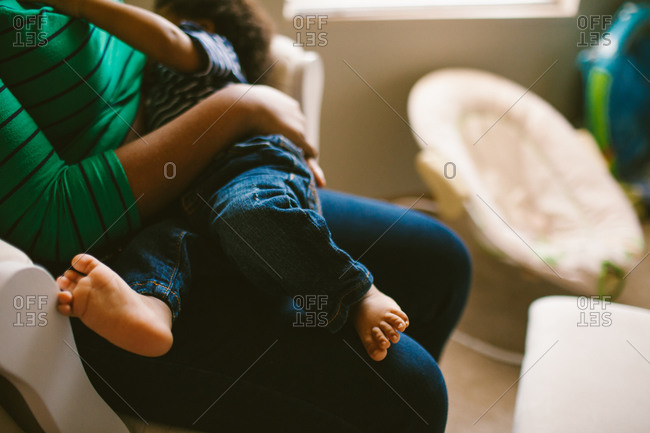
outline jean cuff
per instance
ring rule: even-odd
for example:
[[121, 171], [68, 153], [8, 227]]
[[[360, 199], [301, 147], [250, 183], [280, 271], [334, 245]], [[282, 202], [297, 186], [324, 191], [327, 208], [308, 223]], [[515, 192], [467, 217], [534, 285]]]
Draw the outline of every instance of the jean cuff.
[[364, 277], [356, 284], [339, 298], [337, 305], [333, 309], [328, 316], [328, 322], [326, 326], [331, 333], [335, 333], [342, 329], [348, 318], [350, 308], [355, 304], [360, 301], [372, 286], [373, 282], [373, 276], [365, 267], [359, 264], [359, 268], [363, 269]]
[[172, 315], [172, 323], [174, 322], [181, 310], [181, 304], [179, 295], [167, 286], [155, 280], [147, 280], [147, 281], [129, 284], [132, 289], [138, 293], [147, 296], [151, 296], [161, 300], [169, 307]]

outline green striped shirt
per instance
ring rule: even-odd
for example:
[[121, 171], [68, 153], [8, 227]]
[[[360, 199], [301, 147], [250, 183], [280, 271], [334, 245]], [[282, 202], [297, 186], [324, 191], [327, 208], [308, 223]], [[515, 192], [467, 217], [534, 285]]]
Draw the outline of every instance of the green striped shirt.
[[137, 111], [142, 73], [145, 62], [145, 56], [98, 28], [84, 21], [52, 12], [52, 8], [33, 3], [0, 0], [0, 237], [20, 247], [37, 260], [66, 261], [76, 254], [117, 239], [138, 227], [140, 222], [134, 199], [123, 169], [113, 150], [123, 142]]

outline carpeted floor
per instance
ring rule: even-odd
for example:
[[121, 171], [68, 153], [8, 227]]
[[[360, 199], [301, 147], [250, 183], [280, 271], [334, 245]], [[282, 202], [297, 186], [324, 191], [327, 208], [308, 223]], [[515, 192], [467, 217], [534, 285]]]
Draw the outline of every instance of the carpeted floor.
[[[524, 348], [528, 306], [534, 300], [545, 295], [574, 295], [564, 290], [553, 287], [511, 266], [499, 262], [482, 252], [473, 241], [466, 222], [453, 223], [453, 228], [466, 240], [473, 258], [475, 269], [473, 285], [467, 307], [458, 327], [459, 333], [452, 338], [442, 357], [441, 367], [447, 381], [450, 403], [447, 433], [501, 433], [511, 432], [520, 367], [514, 364]], [[650, 279], [650, 256], [628, 275], [626, 288], [616, 302], [650, 308], [650, 291], [647, 283]], [[650, 242], [650, 221], [643, 226], [647, 246]], [[490, 353], [492, 358], [478, 352]], [[494, 357], [504, 359], [497, 362]], [[477, 347], [479, 351], [470, 348]]]

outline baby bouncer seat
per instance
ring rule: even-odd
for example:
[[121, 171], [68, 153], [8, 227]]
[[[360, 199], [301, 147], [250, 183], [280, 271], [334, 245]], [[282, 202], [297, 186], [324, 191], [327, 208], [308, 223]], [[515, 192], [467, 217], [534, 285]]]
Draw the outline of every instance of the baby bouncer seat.
[[505, 261], [525, 269], [554, 284], [581, 294], [617, 295], [622, 288], [626, 273], [638, 263], [644, 247], [642, 231], [635, 213], [619, 186], [612, 177], [591, 135], [577, 131], [553, 107], [538, 96], [517, 84], [489, 73], [467, 69], [445, 69], [428, 74], [417, 82], [409, 95], [408, 112], [415, 137], [421, 147], [416, 163], [419, 174], [437, 198], [441, 218], [451, 220], [468, 215], [477, 241], [490, 252]]

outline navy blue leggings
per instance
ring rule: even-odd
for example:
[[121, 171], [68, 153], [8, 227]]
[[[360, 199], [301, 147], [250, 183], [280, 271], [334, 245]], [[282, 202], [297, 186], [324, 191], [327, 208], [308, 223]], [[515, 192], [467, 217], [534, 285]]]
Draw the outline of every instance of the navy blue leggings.
[[90, 378], [104, 399], [116, 410], [154, 421], [195, 428], [202, 431], [237, 432], [279, 431], [290, 432], [442, 432], [446, 423], [447, 397], [444, 381], [436, 361], [464, 306], [470, 281], [470, 265], [466, 250], [454, 234], [430, 217], [386, 203], [323, 190], [320, 194], [324, 215], [335, 242], [354, 258], [359, 258], [374, 275], [377, 287], [395, 299], [409, 316], [411, 325], [399, 343], [392, 346], [386, 359], [380, 362], [371, 361], [350, 324], [334, 335], [322, 328], [296, 327], [296, 313], [290, 301], [271, 297], [253, 287], [212, 241], [187, 231], [185, 252], [192, 267], [192, 288], [174, 325], [174, 346], [168, 354], [159, 358], [144, 358], [115, 348], [74, 320], [75, 335]]

